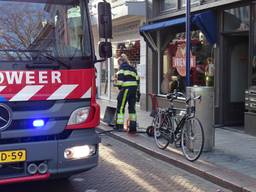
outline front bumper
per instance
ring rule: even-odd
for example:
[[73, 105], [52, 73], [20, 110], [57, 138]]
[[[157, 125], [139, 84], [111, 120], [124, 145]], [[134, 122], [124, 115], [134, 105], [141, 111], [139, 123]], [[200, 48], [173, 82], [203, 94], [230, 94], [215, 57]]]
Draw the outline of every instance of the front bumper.
[[[78, 130], [74, 130], [67, 139], [60, 140], [40, 141], [36, 142], [20, 143], [0, 145], [0, 151], [23, 149], [26, 150], [27, 156], [26, 161], [21, 163], [3, 164], [0, 168], [0, 184], [4, 184], [4, 181], [10, 181], [17, 182], [28, 181], [28, 178], [36, 178], [37, 176], [39, 181], [40, 178], [44, 179], [69, 176], [78, 173], [85, 171], [97, 166], [98, 162], [98, 145], [100, 141], [100, 138], [94, 129], [82, 129]], [[78, 160], [68, 160], [64, 158], [64, 152], [66, 148], [77, 146], [81, 146], [84, 145], [96, 145], [96, 152], [91, 156], [87, 158]], [[43, 162], [48, 165], [48, 171], [43, 177], [39, 177], [37, 172], [35, 175], [30, 175], [27, 171], [27, 166], [31, 163], [38, 164]], [[24, 178], [23, 180], [17, 178]]]

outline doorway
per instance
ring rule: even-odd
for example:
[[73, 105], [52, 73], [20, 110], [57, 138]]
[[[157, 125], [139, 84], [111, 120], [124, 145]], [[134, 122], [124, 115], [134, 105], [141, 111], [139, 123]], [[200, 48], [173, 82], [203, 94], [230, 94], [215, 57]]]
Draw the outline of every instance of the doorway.
[[117, 96], [119, 92], [118, 88], [114, 86], [114, 83], [113, 79], [118, 69], [118, 66], [116, 62], [115, 64], [115, 59], [117, 63], [117, 59], [111, 58], [110, 58], [105, 61], [101, 63], [100, 68], [100, 90], [100, 98], [103, 99], [107, 100], [116, 101], [117, 97]]
[[105, 62], [101, 62], [100, 71], [100, 98], [108, 99], [109, 97], [109, 70], [108, 63], [106, 60]]
[[244, 123], [244, 115], [245, 107], [244, 102], [245, 90], [248, 89], [248, 78], [249, 56], [249, 32], [244, 32], [246, 33], [242, 33], [230, 34], [225, 36], [224, 47], [225, 45], [224, 52], [224, 66], [222, 87], [223, 89], [223, 104], [224, 104], [223, 108], [224, 126], [242, 126]]

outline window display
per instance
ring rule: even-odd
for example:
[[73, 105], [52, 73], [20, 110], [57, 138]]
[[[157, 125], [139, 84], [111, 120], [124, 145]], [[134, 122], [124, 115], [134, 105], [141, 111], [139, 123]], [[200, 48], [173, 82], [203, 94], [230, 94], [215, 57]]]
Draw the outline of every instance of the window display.
[[[160, 94], [166, 94], [175, 90], [185, 92], [186, 63], [186, 46], [185, 33], [178, 33], [175, 38], [168, 45], [165, 50], [163, 54], [162, 60], [162, 64], [160, 68]], [[204, 35], [199, 31], [193, 31], [191, 35], [192, 35], [191, 46], [191, 68], [190, 77], [192, 86], [213, 86], [214, 78], [214, 63], [213, 46], [208, 43]]]
[[126, 54], [131, 64], [137, 68], [137, 65], [140, 64], [140, 41], [138, 40], [134, 41], [132, 41], [122, 42], [114, 44], [113, 45], [114, 50], [113, 51], [114, 55], [112, 60], [111, 63], [111, 99], [116, 99], [116, 98], [118, 94], [118, 88], [114, 86], [113, 85], [113, 81], [114, 77], [118, 70], [118, 68], [119, 66], [117, 61], [120, 56], [122, 53]]

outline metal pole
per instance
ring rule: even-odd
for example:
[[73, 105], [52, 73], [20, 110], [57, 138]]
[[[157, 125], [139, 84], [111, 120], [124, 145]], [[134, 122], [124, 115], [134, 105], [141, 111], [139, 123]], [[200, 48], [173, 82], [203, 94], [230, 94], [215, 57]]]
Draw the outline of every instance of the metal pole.
[[190, 17], [191, 19], [190, 4], [190, 0], [186, 0], [186, 86], [190, 86], [191, 85], [190, 80], [190, 62], [191, 62], [190, 58], [191, 42], [191, 22]]

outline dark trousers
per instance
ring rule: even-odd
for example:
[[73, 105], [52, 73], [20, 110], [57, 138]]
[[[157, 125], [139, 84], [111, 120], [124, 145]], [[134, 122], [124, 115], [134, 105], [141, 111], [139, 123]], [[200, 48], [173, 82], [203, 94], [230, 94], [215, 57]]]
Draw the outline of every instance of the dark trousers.
[[128, 103], [128, 107], [130, 123], [129, 126], [129, 132], [135, 132], [136, 130], [136, 121], [137, 119], [135, 106], [136, 104], [136, 88], [128, 88], [126, 89], [121, 89], [118, 95], [117, 100], [117, 118], [116, 125], [118, 129], [123, 129], [124, 121], [125, 108], [127, 101]]

